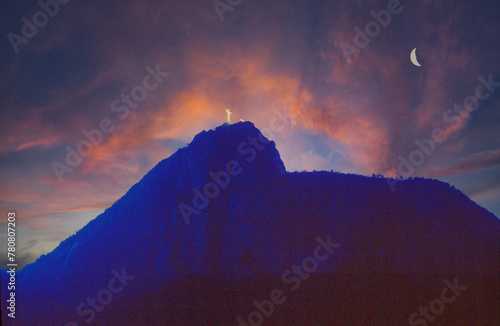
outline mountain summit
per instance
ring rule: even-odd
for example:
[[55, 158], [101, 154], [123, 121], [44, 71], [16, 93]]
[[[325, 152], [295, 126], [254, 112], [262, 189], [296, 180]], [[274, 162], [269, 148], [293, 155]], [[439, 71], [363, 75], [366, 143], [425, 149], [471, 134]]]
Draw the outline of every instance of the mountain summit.
[[[19, 303], [15, 321], [3, 315], [4, 324], [19, 325], [243, 325], [402, 325], [425, 325], [438, 317], [441, 324], [493, 324], [500, 315], [498, 309], [499, 235], [499, 220], [448, 184], [434, 180], [415, 179], [403, 181], [395, 194], [391, 192], [385, 179], [325, 172], [287, 173], [274, 143], [265, 138], [251, 122], [241, 122], [232, 125], [226, 124], [196, 135], [191, 143], [159, 163], [113, 205], [52, 251], [18, 272], [16, 297]], [[7, 299], [5, 288], [8, 275], [2, 272], [2, 303]], [[431, 301], [444, 293], [443, 285], [452, 293], [440, 301]], [[430, 305], [433, 316], [421, 312]]]

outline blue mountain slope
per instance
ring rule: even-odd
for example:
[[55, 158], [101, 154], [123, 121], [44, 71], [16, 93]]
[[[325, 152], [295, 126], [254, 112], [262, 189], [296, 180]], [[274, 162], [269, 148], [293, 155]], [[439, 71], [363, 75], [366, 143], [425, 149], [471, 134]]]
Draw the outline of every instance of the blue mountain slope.
[[[133, 310], [129, 303], [139, 299], [134, 316], [156, 316], [152, 320], [162, 320], [160, 316], [179, 313], [179, 325], [186, 325], [184, 318], [195, 318], [197, 297], [189, 297], [184, 308], [161, 306], [179, 295], [169, 287], [187, 279], [192, 280], [184, 287], [194, 293], [212, 288], [211, 282], [220, 288], [233, 289], [250, 280], [256, 280], [257, 275], [266, 275], [266, 280], [259, 284], [279, 283], [282, 273], [308, 256], [317, 244], [317, 238], [327, 239], [328, 235], [341, 246], [335, 250], [335, 258], [321, 263], [321, 271], [327, 275], [381, 274], [409, 275], [409, 286], [420, 284], [430, 292], [438, 290], [427, 275], [463, 275], [471, 283], [478, 278], [475, 295], [484, 295], [485, 282], [498, 282], [500, 228], [498, 219], [449, 185], [435, 180], [415, 179], [401, 182], [393, 194], [385, 179], [323, 172], [305, 173], [287, 173], [274, 144], [263, 137], [251, 122], [221, 126], [198, 134], [191, 143], [157, 165], [113, 205], [74, 235], [64, 241], [52, 252], [41, 257], [18, 273], [18, 317], [13, 325], [58, 325], [113, 324], [114, 318], [122, 318], [119, 325], [134, 324], [126, 309]], [[101, 295], [100, 300], [106, 302], [108, 292], [112, 295], [111, 302], [94, 309], [86, 300]], [[226, 312], [227, 322], [218, 315], [213, 317], [218, 324], [229, 324], [237, 318]], [[226, 303], [217, 305], [214, 309], [237, 303], [240, 294], [236, 294]], [[497, 318], [497, 311], [486, 313], [476, 306], [482, 318]], [[147, 304], [154, 294], [161, 298]], [[2, 273], [2, 291], [5, 287], [5, 273]], [[157, 305], [168, 310], [154, 310]], [[388, 290], [387, 296], [396, 295]]]

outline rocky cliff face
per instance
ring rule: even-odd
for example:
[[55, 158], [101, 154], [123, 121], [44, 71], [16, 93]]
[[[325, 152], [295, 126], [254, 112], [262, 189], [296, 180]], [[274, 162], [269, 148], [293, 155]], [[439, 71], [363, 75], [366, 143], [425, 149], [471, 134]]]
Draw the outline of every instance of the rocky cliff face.
[[[296, 298], [265, 322], [270, 324], [323, 325], [344, 325], [356, 323], [385, 324], [407, 324], [415, 307], [433, 299], [443, 281], [457, 277], [468, 286], [468, 299], [461, 302], [452, 316], [464, 321], [462, 311], [472, 311], [467, 318], [485, 323], [498, 317], [498, 311], [490, 301], [498, 300], [499, 220], [449, 185], [434, 180], [414, 179], [403, 182], [393, 194], [384, 179], [324, 172], [306, 173], [287, 173], [274, 144], [263, 137], [251, 122], [220, 126], [198, 134], [191, 143], [157, 165], [123, 197], [77, 233], [64, 241], [52, 252], [41, 257], [18, 273], [19, 318], [11, 325], [140, 325], [236, 325], [238, 316], [247, 323], [253, 300], [265, 296], [275, 287], [282, 288], [286, 296]], [[306, 257], [315, 257], [313, 253], [321, 241], [338, 243], [328, 259], [304, 262]], [[316, 311], [310, 317], [285, 313], [293, 309]], [[310, 288], [315, 297], [295, 289], [309, 280]], [[368, 293], [372, 299], [359, 299]], [[415, 326], [421, 317], [415, 316]], [[6, 278], [2, 273], [2, 287]]]

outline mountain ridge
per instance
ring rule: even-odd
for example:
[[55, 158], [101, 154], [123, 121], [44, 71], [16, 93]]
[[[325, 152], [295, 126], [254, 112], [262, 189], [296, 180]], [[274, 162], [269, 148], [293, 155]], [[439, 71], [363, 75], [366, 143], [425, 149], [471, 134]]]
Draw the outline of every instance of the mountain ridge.
[[[19, 290], [18, 296], [32, 311], [32, 317], [20, 306], [20, 325], [33, 325], [36, 320], [56, 320], [61, 323], [82, 319], [82, 310], [78, 313], [77, 306], [106, 286], [116, 272], [134, 277], [121, 293], [116, 295], [116, 300], [131, 300], [156, 291], [169, 291], [169, 286], [190, 277], [213, 280], [223, 284], [238, 284], [267, 275], [270, 283], [294, 263], [302, 261], [318, 237], [330, 237], [341, 244], [334, 258], [321, 263], [323, 273], [395, 273], [399, 275], [413, 275], [410, 282], [424, 283], [426, 274], [453, 275], [475, 274], [488, 276], [498, 274], [498, 247], [499, 221], [495, 216], [471, 201], [464, 194], [443, 182], [416, 178], [400, 182], [396, 193], [391, 192], [385, 179], [326, 172], [287, 173], [274, 143], [266, 139], [251, 122], [243, 122], [232, 125], [223, 125], [196, 135], [191, 143], [160, 162], [121, 198], [74, 235], [65, 240], [53, 251], [18, 272], [19, 283], [28, 288]], [[61, 316], [54, 317], [47, 311], [47, 307], [58, 307]], [[112, 318], [96, 309], [95, 318]], [[167, 294], [163, 301], [174, 300]], [[2, 273], [2, 287], [6, 276]], [[484, 290], [482, 282], [477, 288]]]

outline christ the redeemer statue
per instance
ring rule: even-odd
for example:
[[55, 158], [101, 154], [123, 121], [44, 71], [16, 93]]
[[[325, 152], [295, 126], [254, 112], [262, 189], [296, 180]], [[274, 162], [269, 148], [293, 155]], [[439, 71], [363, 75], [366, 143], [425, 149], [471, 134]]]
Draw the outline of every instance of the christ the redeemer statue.
[[227, 123], [230, 124], [230, 116], [232, 113], [230, 110], [230, 108], [226, 109], [225, 110], [227, 114]]

